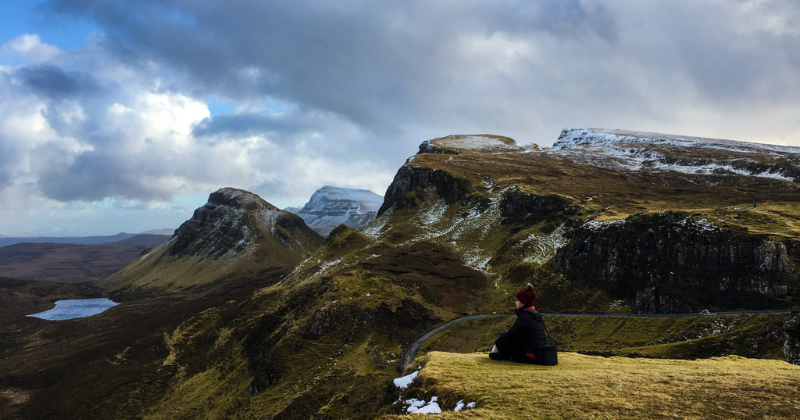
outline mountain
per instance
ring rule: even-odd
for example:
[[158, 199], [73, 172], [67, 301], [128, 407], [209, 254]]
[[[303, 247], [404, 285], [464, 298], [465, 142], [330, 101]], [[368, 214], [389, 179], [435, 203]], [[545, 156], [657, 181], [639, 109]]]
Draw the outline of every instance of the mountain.
[[[540, 292], [537, 307], [543, 312], [626, 312], [659, 313], [731, 309], [779, 309], [797, 306], [799, 186], [791, 176], [797, 166], [797, 154], [790, 148], [742, 143], [716, 142], [680, 137], [585, 129], [579, 137], [567, 129], [553, 148], [520, 147], [510, 138], [488, 135], [457, 135], [423, 142], [418, 153], [401, 167], [387, 191], [376, 220], [360, 232], [344, 225], [333, 229], [322, 247], [300, 262], [279, 281], [260, 290], [244, 302], [219, 307], [182, 325], [167, 338], [172, 350], [168, 361], [188, 373], [151, 409], [154, 416], [187, 415], [201, 409], [208, 417], [351, 418], [381, 411], [397, 397], [388, 385], [402, 353], [423, 331], [467, 313], [509, 312], [515, 291], [530, 280]], [[642, 328], [605, 327], [605, 319], [574, 320], [552, 326], [564, 345], [621, 355], [626, 350], [604, 340], [618, 330], [629, 331], [632, 347], [659, 344], [654, 357], [706, 357], [730, 354], [795, 360], [797, 316], [786, 313], [760, 318], [735, 317], [730, 321], [693, 321], [636, 323], [646, 328], [665, 329], [655, 338], [634, 336]], [[441, 348], [473, 347], [458, 343], [490, 340], [505, 327], [500, 321], [473, 326], [468, 336], [444, 336], [432, 344]], [[190, 401], [207, 401], [203, 409]]]
[[233, 273], [239, 274], [282, 269], [293, 265], [302, 260], [322, 244], [323, 238], [308, 227], [299, 216], [279, 209], [252, 193], [234, 188], [223, 188], [210, 195], [207, 203], [195, 211], [191, 219], [182, 224], [168, 241], [140, 257], [126, 268], [102, 281], [103, 286], [116, 290], [146, 289], [151, 288], [172, 290], [211, 283]]
[[377, 212], [383, 201], [383, 197], [369, 190], [342, 188], [330, 186], [324, 186], [316, 191], [305, 205], [301, 208], [290, 207], [285, 209], [302, 217], [310, 227], [325, 237], [337, 226], [344, 224], [357, 230], [361, 230], [375, 219]]
[[[391, 414], [400, 392], [393, 385], [404, 352], [424, 331], [468, 313], [510, 313], [515, 292], [530, 281], [540, 293], [535, 306], [542, 312], [659, 314], [742, 309], [788, 309], [798, 306], [800, 262], [800, 180], [794, 175], [800, 166], [795, 148], [614, 130], [566, 129], [552, 148], [520, 147], [511, 138], [489, 135], [455, 135], [423, 142], [418, 152], [399, 169], [373, 222], [361, 231], [341, 224], [323, 239], [295, 215], [277, 209], [252, 193], [228, 188], [218, 191], [166, 242], [100, 284], [125, 300], [106, 314], [66, 324], [69, 334], [35, 320], [3, 333], [11, 347], [0, 364], [8, 379], [0, 377], [0, 390], [29, 400], [18, 410], [20, 418], [58, 418], [60, 412], [83, 418], [255, 418], [294, 419], [374, 418]], [[800, 315], [786, 313], [672, 318], [560, 317], [547, 325], [563, 351], [688, 359], [728, 355], [777, 359], [800, 363]], [[474, 322], [436, 337], [426, 348], [488, 352], [492, 340], [514, 320], [510, 316]], [[469, 390], [439, 396], [454, 403]], [[81, 389], [93, 395], [78, 399], [67, 389]], [[79, 346], [67, 346], [67, 337], [81, 337]], [[22, 352], [36, 352], [35, 364]]]
[[[464, 255], [466, 264], [498, 278], [498, 291], [507, 294], [529, 279], [536, 284], [546, 310], [603, 312], [620, 303], [634, 312], [661, 313], [709, 310], [788, 308], [798, 304], [796, 295], [800, 270], [800, 194], [800, 155], [797, 148], [739, 142], [598, 129], [564, 130], [552, 149], [520, 148], [510, 139], [492, 136], [451, 136], [423, 143], [418, 154], [397, 173], [376, 220], [364, 233], [371, 238], [399, 244], [430, 240], [448, 244]], [[593, 299], [577, 298], [585, 293]]]
[[175, 229], [169, 228], [165, 228], [163, 229], [155, 229], [142, 232], [139, 234], [159, 235], [173, 236]]

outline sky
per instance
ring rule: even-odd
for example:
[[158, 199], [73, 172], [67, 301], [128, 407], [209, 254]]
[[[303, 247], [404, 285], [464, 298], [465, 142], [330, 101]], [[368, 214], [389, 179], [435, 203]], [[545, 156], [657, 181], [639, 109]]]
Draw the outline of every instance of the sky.
[[233, 187], [252, 191], [278, 207], [301, 206], [322, 185], [367, 189], [383, 195], [399, 168], [422, 141], [452, 134], [494, 134], [512, 137], [520, 144], [552, 145], [563, 128], [590, 127], [633, 130], [800, 146], [800, 3], [796, 0], [485, 0], [338, 0], [0, 0], [0, 236], [88, 236], [177, 227], [218, 188]]

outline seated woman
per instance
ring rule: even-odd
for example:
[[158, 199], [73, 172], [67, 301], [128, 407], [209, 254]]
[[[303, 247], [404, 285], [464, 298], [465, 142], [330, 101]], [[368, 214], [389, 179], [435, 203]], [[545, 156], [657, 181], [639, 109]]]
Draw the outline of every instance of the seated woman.
[[539, 347], [546, 344], [546, 338], [542, 316], [535, 309], [534, 304], [537, 294], [529, 282], [526, 287], [516, 294], [516, 311], [517, 319], [508, 331], [501, 333], [495, 344], [495, 348], [489, 355], [492, 360], [512, 360], [519, 363], [537, 363], [536, 351]]

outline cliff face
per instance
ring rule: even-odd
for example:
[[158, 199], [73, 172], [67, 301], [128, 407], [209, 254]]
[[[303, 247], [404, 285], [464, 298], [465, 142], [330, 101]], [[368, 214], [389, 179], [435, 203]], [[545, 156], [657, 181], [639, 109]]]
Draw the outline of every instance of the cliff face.
[[727, 231], [714, 226], [704, 219], [694, 220], [688, 213], [666, 212], [649, 215], [636, 215], [614, 223], [588, 223], [570, 232], [570, 242], [557, 252], [553, 260], [553, 269], [576, 281], [605, 290], [614, 298], [627, 300], [635, 313], [678, 313], [697, 312], [704, 309], [750, 309], [791, 308], [792, 300], [798, 289], [798, 271], [792, 262], [788, 250], [795, 250], [794, 242], [788, 248], [784, 243], [766, 241], [761, 237]]
[[443, 198], [447, 206], [466, 197], [470, 188], [469, 180], [459, 179], [444, 171], [433, 169], [403, 165], [386, 191], [384, 202], [378, 211], [377, 216], [381, 215], [390, 209], [409, 208], [415, 208], [421, 192], [430, 187], [434, 189], [439, 197]]

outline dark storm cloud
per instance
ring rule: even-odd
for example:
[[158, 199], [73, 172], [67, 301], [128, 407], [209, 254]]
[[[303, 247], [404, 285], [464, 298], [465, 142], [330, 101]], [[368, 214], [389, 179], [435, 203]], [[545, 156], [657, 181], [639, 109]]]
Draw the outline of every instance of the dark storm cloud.
[[[143, 181], [143, 167], [136, 168], [137, 164], [126, 165], [116, 157], [105, 155], [101, 153], [90, 152], [82, 154], [72, 162], [62, 162], [51, 166], [42, 172], [39, 179], [39, 186], [46, 197], [60, 201], [82, 200], [87, 201], [100, 201], [107, 197], [125, 197], [143, 199], [152, 199], [156, 193], [148, 188]], [[149, 172], [150, 176], [156, 175], [157, 172]], [[147, 168], [152, 171], [156, 168]]]
[[20, 68], [16, 73], [23, 83], [37, 93], [46, 97], [51, 98], [60, 99], [68, 97], [95, 93], [100, 90], [99, 85], [91, 75], [83, 73], [66, 71], [59, 67], [51, 65], [41, 65]]
[[234, 136], [236, 137], [272, 133], [282, 136], [294, 134], [301, 131], [315, 130], [321, 128], [321, 124], [309, 118], [301, 119], [293, 115], [288, 117], [262, 113], [243, 113], [239, 114], [226, 114], [214, 116], [205, 119], [196, 125], [192, 134], [196, 137], [211, 137], [223, 135], [229, 137]]
[[365, 127], [396, 136], [405, 121], [430, 114], [423, 102], [435, 105], [436, 101], [426, 95], [446, 94], [455, 89], [453, 75], [467, 71], [470, 64], [456, 53], [467, 35], [489, 36], [501, 32], [517, 38], [541, 33], [570, 38], [595, 35], [608, 40], [615, 38], [616, 25], [611, 15], [599, 7], [588, 8], [576, 0], [482, 2], [478, 1], [439, 2], [419, 1], [397, 2], [354, 1], [348, 2], [296, 1], [165, 1], [161, 2], [121, 1], [56, 1], [52, 3], [61, 11], [90, 16], [106, 28], [111, 47], [128, 59], [166, 63], [186, 78], [183, 90], [217, 94], [236, 100], [257, 99], [268, 95], [340, 114]]

